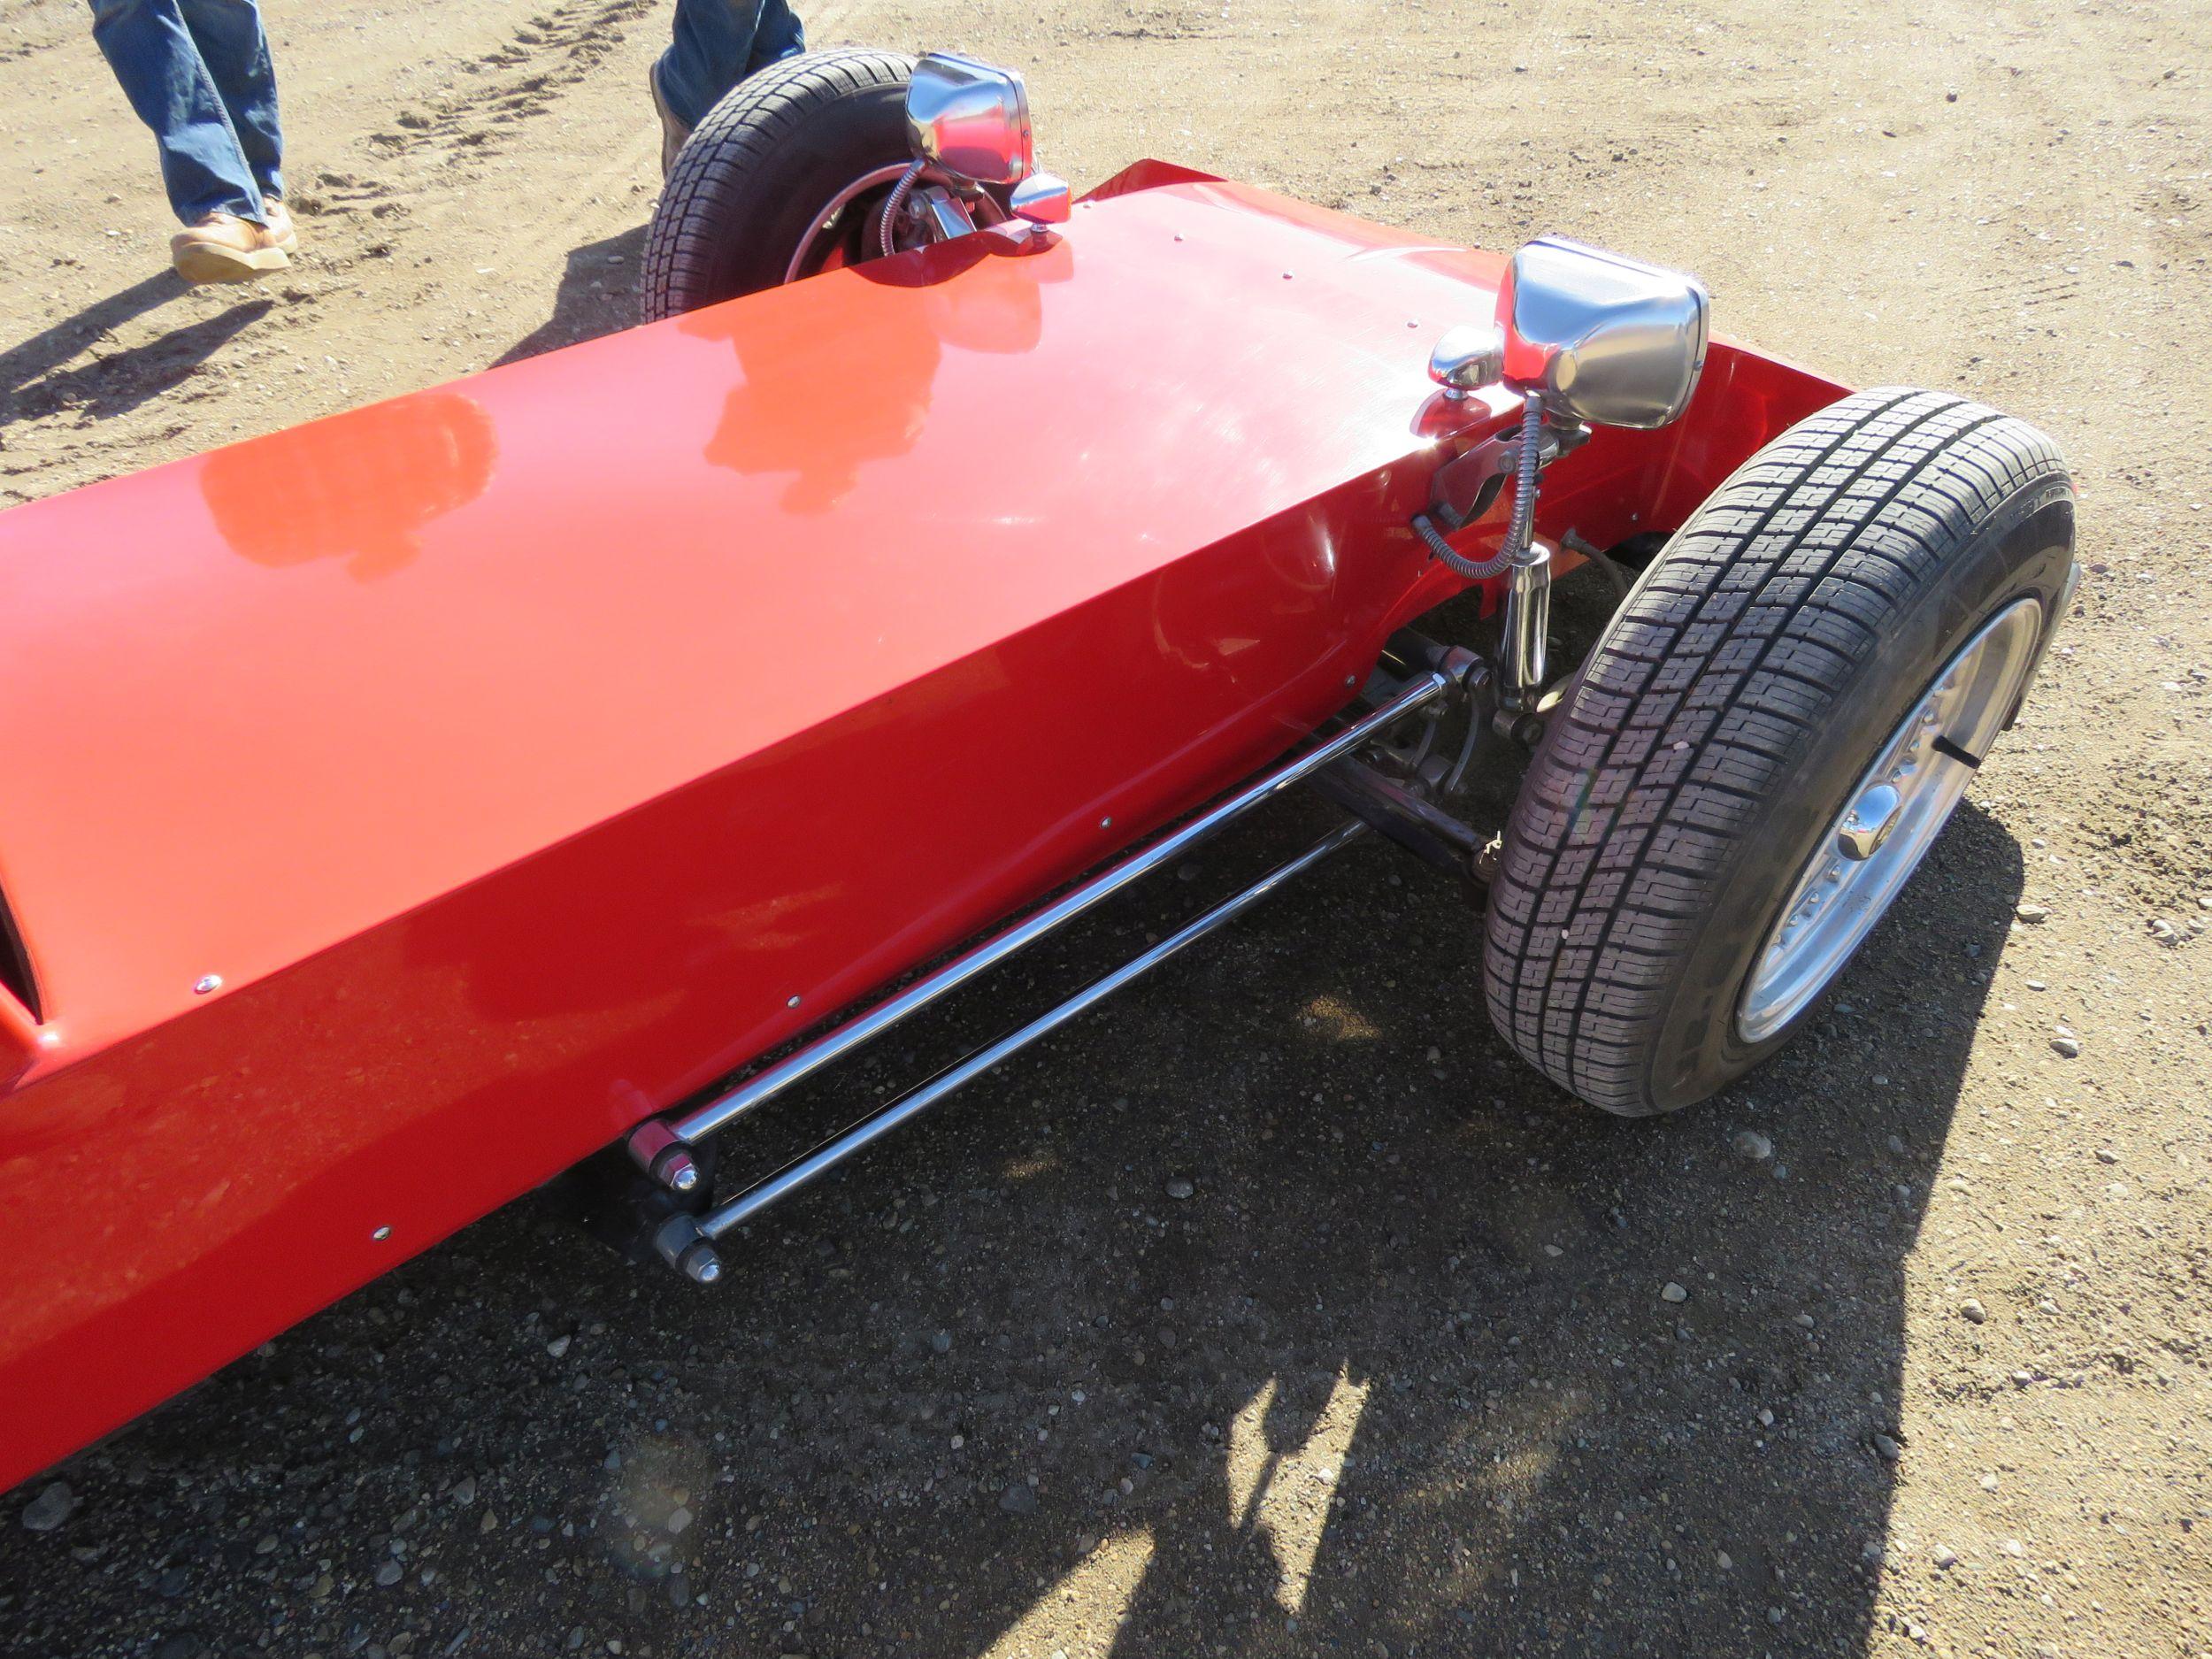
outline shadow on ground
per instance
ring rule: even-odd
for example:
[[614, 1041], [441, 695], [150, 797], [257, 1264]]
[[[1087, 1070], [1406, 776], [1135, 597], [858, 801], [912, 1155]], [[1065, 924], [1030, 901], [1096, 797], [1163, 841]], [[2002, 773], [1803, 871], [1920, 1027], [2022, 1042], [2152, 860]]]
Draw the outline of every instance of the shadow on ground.
[[121, 414], [179, 385], [231, 338], [273, 309], [273, 302], [265, 297], [248, 299], [138, 346], [98, 356], [75, 368], [63, 368], [105, 333], [186, 295], [188, 288], [172, 272], [163, 271], [114, 294], [0, 353], [0, 426], [74, 406], [90, 419]]
[[549, 318], [497, 358], [495, 365], [511, 363], [633, 326], [638, 321], [637, 282], [641, 265], [648, 227], [641, 225], [616, 235], [577, 246], [568, 253]]
[[[1677, 1118], [1622, 1123], [1580, 1111], [1509, 1056], [1480, 1016], [1478, 927], [1422, 868], [1368, 844], [755, 1229], [712, 1292], [618, 1263], [526, 1202], [416, 1260], [61, 1471], [82, 1504], [65, 1529], [0, 1563], [0, 1611], [33, 1652], [44, 1628], [111, 1631], [104, 1653], [353, 1652], [902, 1655], [1052, 1655], [1856, 1653], [1866, 1644], [1889, 1507], [1902, 1345], [1901, 1279], [2022, 874], [2016, 846], [1969, 804], [1819, 1022], [1745, 1087]], [[920, 1065], [1109, 960], [1314, 826], [1263, 826], [885, 1061]], [[812, 1109], [833, 1124], [883, 1079], [864, 1074], [819, 1093]], [[1745, 1128], [1772, 1141], [1763, 1163], [1731, 1148]]]

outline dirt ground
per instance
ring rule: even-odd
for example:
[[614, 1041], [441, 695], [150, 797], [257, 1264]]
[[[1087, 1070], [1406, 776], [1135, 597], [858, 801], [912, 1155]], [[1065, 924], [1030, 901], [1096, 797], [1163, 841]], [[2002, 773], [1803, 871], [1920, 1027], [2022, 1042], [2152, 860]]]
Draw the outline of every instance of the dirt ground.
[[[1382, 849], [1362, 849], [760, 1228], [713, 1294], [622, 1264], [534, 1198], [490, 1217], [0, 1503], [0, 1652], [27, 1655], [562, 1654], [914, 1655], [1982, 1654], [2153, 1656], [2212, 1654], [2212, 7], [2201, 4], [1460, 0], [1064, 2], [1051, 8], [842, 4], [808, 13], [815, 42], [963, 46], [1028, 69], [1045, 157], [1081, 185], [1152, 153], [1482, 246], [1555, 228], [1700, 271], [1727, 331], [1854, 380], [1962, 388], [2045, 426], [2077, 465], [2089, 579], [2040, 695], [1816, 1028], [1741, 1088], [1677, 1118], [1629, 1125], [1579, 1112], [1510, 1057], [1482, 1018], [1477, 934], [1451, 893]], [[150, 147], [90, 44], [79, 0], [0, 1], [0, 500], [26, 500], [623, 326], [657, 181], [643, 74], [668, 26], [658, 0], [270, 0], [304, 255], [264, 288], [186, 293], [168, 275]], [[1037, 996], [1188, 902], [1174, 882], [1003, 992]], [[914, 1043], [924, 1064], [997, 1006], [959, 1011]], [[1279, 826], [1210, 856], [1196, 881], [1226, 879]]]

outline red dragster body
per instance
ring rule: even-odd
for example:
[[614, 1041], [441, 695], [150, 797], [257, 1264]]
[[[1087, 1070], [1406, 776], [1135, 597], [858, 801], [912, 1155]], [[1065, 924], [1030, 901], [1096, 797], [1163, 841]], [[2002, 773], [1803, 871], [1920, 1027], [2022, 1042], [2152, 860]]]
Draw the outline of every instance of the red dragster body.
[[[1213, 794], [1295, 742], [1347, 703], [1394, 629], [1463, 588], [1408, 529], [1439, 463], [1509, 424], [1512, 397], [1441, 398], [1424, 366], [1442, 327], [1491, 317], [1499, 260], [1149, 163], [1094, 194], [1052, 247], [1013, 257], [971, 237], [607, 338], [0, 514], [0, 879], [13, 949], [0, 1000], [0, 1487], [24, 1478]], [[1760, 444], [1842, 390], [1773, 359], [1717, 342], [1687, 417], [1655, 432], [1602, 430], [1547, 475], [1539, 528], [1606, 545], [1674, 525]], [[1470, 551], [1497, 543], [1497, 511], [1455, 538]], [[264, 531], [263, 491], [285, 503], [284, 533]]]

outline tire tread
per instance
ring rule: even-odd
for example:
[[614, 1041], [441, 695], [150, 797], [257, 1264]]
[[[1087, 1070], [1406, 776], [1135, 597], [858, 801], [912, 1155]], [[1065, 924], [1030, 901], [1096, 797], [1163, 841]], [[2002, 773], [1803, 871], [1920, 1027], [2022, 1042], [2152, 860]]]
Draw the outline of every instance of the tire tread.
[[2063, 465], [2052, 443], [2028, 426], [1955, 395], [1885, 387], [1847, 397], [1801, 422], [1747, 462], [1686, 523], [1632, 592], [1553, 724], [1513, 810], [1491, 899], [1485, 958], [1485, 993], [1494, 1025], [1517, 1051], [1561, 1086], [1592, 1103], [1629, 1116], [1657, 1110], [1649, 1079], [1672, 967], [1714, 904], [1728, 865], [1760, 807], [1791, 773], [1890, 626], [2000, 503]]
[[822, 107], [872, 88], [904, 85], [914, 60], [903, 54], [867, 48], [844, 47], [807, 53], [766, 67], [744, 81], [710, 111], [686, 142], [668, 178], [649, 230], [641, 273], [641, 320], [654, 322], [710, 303], [712, 259], [733, 218], [726, 204], [763, 170], [775, 165], [787, 140]]

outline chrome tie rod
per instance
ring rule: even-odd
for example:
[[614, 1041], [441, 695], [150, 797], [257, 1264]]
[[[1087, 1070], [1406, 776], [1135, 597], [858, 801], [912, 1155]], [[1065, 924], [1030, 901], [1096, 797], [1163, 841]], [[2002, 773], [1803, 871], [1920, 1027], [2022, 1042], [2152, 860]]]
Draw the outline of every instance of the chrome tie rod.
[[[647, 1120], [630, 1132], [626, 1143], [633, 1159], [652, 1177], [680, 1193], [695, 1190], [700, 1174], [688, 1149], [801, 1081], [1184, 854], [1245, 814], [1368, 743], [1402, 718], [1443, 698], [1453, 687], [1446, 674], [1426, 670], [1371, 712], [1008, 928], [724, 1093], [679, 1113]], [[1355, 821], [1342, 827], [1057, 1005], [912, 1088], [791, 1164], [705, 1212], [672, 1217], [654, 1234], [663, 1257], [701, 1283], [713, 1282], [721, 1270], [712, 1242], [923, 1112], [963, 1085], [1132, 982], [1357, 838], [1365, 826]]]

